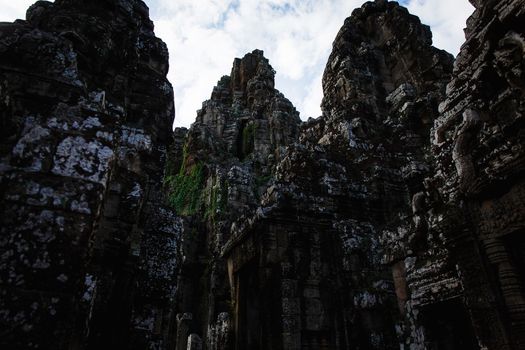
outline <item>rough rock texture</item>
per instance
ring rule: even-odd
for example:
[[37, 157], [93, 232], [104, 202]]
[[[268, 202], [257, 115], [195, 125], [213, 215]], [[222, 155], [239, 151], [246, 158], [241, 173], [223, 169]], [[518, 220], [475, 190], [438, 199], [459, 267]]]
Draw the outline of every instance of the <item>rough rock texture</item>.
[[[421, 208], [417, 199], [423, 189], [423, 179], [433, 169], [427, 156], [430, 150], [429, 133], [452, 70], [452, 56], [432, 47], [430, 30], [396, 3], [368, 2], [349, 17], [337, 36], [323, 78], [324, 99], [322, 104], [323, 116], [302, 126], [299, 143], [292, 145], [277, 167], [273, 184], [264, 195], [256, 215], [238, 226], [222, 253], [227, 257], [236, 310], [237, 348], [330, 349], [394, 349], [406, 342], [413, 345], [415, 336], [400, 314], [410, 308], [405, 290], [394, 283], [390, 265], [396, 265], [396, 278], [406, 279], [404, 258], [422, 250], [421, 264], [435, 264], [440, 271], [429, 270], [424, 278], [450, 273], [444, 261], [446, 254], [436, 247], [440, 242], [421, 242], [420, 236], [426, 227], [416, 218]], [[261, 291], [255, 300], [250, 290], [255, 283]], [[408, 275], [423, 274], [419, 266], [413, 266]]]
[[299, 115], [293, 106], [274, 86], [274, 72], [261, 50], [256, 50], [240, 59], [235, 59], [230, 76], [222, 77], [213, 91], [210, 100], [204, 102], [195, 122], [190, 129], [175, 129], [175, 142], [170, 153], [169, 175], [166, 179], [166, 187], [169, 194], [169, 202], [191, 227], [181, 238], [184, 258], [180, 265], [180, 277], [178, 284], [179, 327], [177, 337], [178, 348], [190, 347], [190, 332], [200, 336], [207, 349], [223, 349], [231, 347], [231, 297], [225, 260], [219, 255], [225, 243], [230, 237], [232, 224], [242, 212], [246, 215], [255, 212], [261, 195], [267, 187], [276, 165], [287, 145], [297, 140], [300, 122]]
[[173, 91], [165, 77], [168, 69], [168, 53], [165, 44], [155, 37], [146, 4], [137, 0], [75, 1], [57, 0], [53, 3], [40, 1], [29, 8], [25, 21], [0, 24], [0, 114], [1, 118], [0, 177], [0, 347], [4, 349], [52, 349], [151, 348], [170, 339], [166, 334], [176, 318], [170, 314], [177, 242], [182, 222], [174, 217], [171, 209], [162, 207], [161, 186], [167, 147], [171, 141], [170, 129], [173, 119]]
[[481, 347], [491, 349], [525, 349], [525, 214], [524, 210], [525, 176], [524, 123], [525, 95], [525, 4], [521, 1], [502, 1], [471, 1], [477, 9], [468, 21], [467, 38], [456, 61], [453, 80], [447, 87], [447, 98], [440, 106], [441, 117], [436, 121], [432, 134], [433, 152], [435, 156], [436, 174], [428, 180], [430, 202], [433, 209], [428, 220], [432, 231], [443, 237], [457, 268], [464, 291], [463, 297]]
[[429, 28], [395, 2], [375, 0], [354, 11], [338, 33], [323, 78], [322, 116], [302, 124], [293, 105], [274, 86], [274, 71], [259, 49], [235, 61], [230, 75], [221, 78], [190, 129], [177, 128], [172, 135], [173, 95], [165, 76], [168, 68], [166, 47], [154, 34], [147, 7], [139, 0], [57, 0], [53, 3], [39, 1], [28, 10], [26, 20], [0, 24], [0, 347], [8, 349], [298, 349], [525, 350], [525, 185], [524, 181], [525, 3], [521, 0], [477, 0], [466, 30], [467, 40], [454, 64], [452, 56], [433, 47]]
[[[224, 263], [227, 267], [231, 303], [215, 322], [219, 309], [209, 312], [204, 325], [203, 318], [193, 318], [182, 340], [192, 331], [207, 333], [209, 349], [523, 349], [523, 236], [522, 183], [523, 18], [524, 4], [515, 0], [475, 4], [478, 8], [468, 23], [467, 40], [456, 63], [452, 83], [452, 56], [431, 46], [431, 31], [396, 3], [379, 1], [369, 2], [347, 19], [336, 40], [323, 77], [323, 117], [302, 124], [298, 140], [284, 149], [270, 173], [271, 178], [254, 210], [252, 195], [239, 196], [234, 208], [246, 213], [225, 230], [213, 249], [221, 251], [212, 270], [204, 273], [215, 302], [227, 295], [212, 291], [224, 288]], [[190, 155], [236, 152], [240, 159], [243, 155], [225, 121], [208, 110], [199, 112], [196, 125], [207, 121], [222, 139], [190, 150]], [[229, 343], [213, 342], [214, 335], [226, 333]], [[245, 171], [234, 175], [249, 182], [250, 174]], [[215, 88], [214, 97], [230, 95]]]

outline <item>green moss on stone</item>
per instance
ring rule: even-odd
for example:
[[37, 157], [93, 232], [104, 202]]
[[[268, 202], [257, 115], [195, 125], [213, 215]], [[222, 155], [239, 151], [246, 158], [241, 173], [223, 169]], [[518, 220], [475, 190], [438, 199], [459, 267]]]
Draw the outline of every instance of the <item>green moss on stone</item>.
[[183, 159], [178, 174], [166, 176], [164, 183], [168, 190], [168, 202], [176, 211], [180, 215], [192, 215], [196, 213], [201, 203], [203, 184], [204, 179], [203, 166], [200, 162], [192, 166], [191, 169], [187, 169], [186, 166], [188, 154], [186, 144], [183, 149]]
[[205, 218], [214, 221], [218, 215], [222, 214], [226, 209], [228, 198], [227, 196], [228, 192], [228, 184], [225, 180], [218, 185], [212, 186], [210, 193], [209, 200], [205, 213]]

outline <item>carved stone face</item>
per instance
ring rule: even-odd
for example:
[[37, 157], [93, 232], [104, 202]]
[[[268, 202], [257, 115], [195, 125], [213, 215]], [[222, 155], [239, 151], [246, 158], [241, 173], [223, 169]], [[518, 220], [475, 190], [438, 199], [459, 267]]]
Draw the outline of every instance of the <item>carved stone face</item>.
[[495, 63], [498, 68], [499, 74], [506, 79], [511, 86], [519, 87], [521, 88], [525, 87], [525, 37], [513, 31], [509, 31], [504, 38], [499, 41], [498, 46], [494, 54], [495, 59]]

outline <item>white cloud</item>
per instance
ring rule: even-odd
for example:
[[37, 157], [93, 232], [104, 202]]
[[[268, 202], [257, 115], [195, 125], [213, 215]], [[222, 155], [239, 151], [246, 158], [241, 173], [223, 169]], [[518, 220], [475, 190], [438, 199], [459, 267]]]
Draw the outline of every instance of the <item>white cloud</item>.
[[[362, 4], [362, 0], [201, 0], [197, 3], [193, 0], [150, 0], [149, 4], [157, 35], [167, 42], [171, 57], [171, 69], [168, 77], [175, 87], [176, 105], [175, 126], [187, 126], [194, 121], [196, 113], [203, 101], [209, 98], [213, 86], [222, 75], [229, 74], [234, 57], [240, 57], [256, 48], [262, 49], [276, 71], [276, 87], [284, 93], [300, 111], [303, 119], [319, 116], [322, 96], [321, 77], [335, 37], [345, 18], [351, 14], [352, 10]], [[467, 0], [409, 0], [401, 2], [413, 13], [421, 17], [422, 21], [432, 26], [435, 45], [457, 55], [460, 44], [464, 41], [463, 28], [472, 8]]]
[[421, 21], [427, 25], [431, 26], [433, 34], [433, 42], [434, 46], [441, 48], [457, 56], [461, 45], [464, 41], [464, 35], [463, 30], [466, 26], [466, 20], [475, 8], [466, 0], [457, 1], [459, 0], [407, 0], [405, 5], [410, 12], [420, 17]]
[[[254, 49], [262, 49], [276, 71], [276, 87], [288, 97], [301, 113], [303, 119], [319, 116], [322, 95], [321, 77], [337, 32], [353, 9], [361, 5], [365, 0], [145, 0], [150, 8], [150, 14], [155, 24], [155, 33], [167, 43], [170, 53], [170, 70], [168, 77], [175, 89], [176, 116], [175, 126], [187, 126], [193, 122], [202, 102], [209, 98], [213, 87], [222, 75], [229, 74], [234, 57], [240, 57]], [[465, 38], [462, 31], [466, 19], [473, 9], [467, 0], [402, 0], [402, 4], [432, 27], [435, 46], [456, 54]], [[34, 0], [0, 0], [0, 21], [11, 21], [17, 18], [24, 18], [26, 9]]]
[[153, 0], [148, 3], [156, 26], [156, 34], [166, 42], [170, 50], [171, 69], [168, 78], [174, 83], [176, 100], [176, 114], [175, 125], [187, 126], [195, 120], [196, 110], [200, 108], [203, 101], [209, 98], [212, 88], [223, 74], [229, 74], [234, 57], [240, 57], [254, 49], [262, 49], [276, 71], [276, 87], [284, 93], [300, 111], [303, 118], [319, 116], [322, 93], [320, 81], [333, 41], [345, 18], [349, 16], [352, 10], [361, 4], [362, 0], [242, 0], [235, 1], [202, 0], [197, 3], [193, 0]]
[[0, 0], [0, 22], [11, 22], [17, 19], [25, 19], [25, 14], [28, 7], [33, 4], [37, 0]]

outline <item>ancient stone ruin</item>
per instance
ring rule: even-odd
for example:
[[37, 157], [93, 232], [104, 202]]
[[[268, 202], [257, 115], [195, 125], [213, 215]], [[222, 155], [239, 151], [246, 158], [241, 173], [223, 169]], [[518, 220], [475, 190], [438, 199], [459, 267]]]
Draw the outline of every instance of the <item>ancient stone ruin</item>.
[[155, 35], [146, 4], [139, 0], [59, 0], [37, 2], [27, 10], [26, 20], [0, 24], [0, 349], [264, 350], [283, 349], [525, 350], [525, 3], [521, 0], [470, 0], [476, 9], [467, 22], [466, 40], [457, 58], [432, 46], [431, 30], [396, 2], [383, 0], [368, 2], [351, 14], [337, 35], [323, 77], [322, 117], [302, 122], [294, 106], [274, 87], [274, 70], [260, 49], [234, 60], [230, 75], [221, 77], [190, 128], [171, 129], [174, 117], [172, 86], [166, 79], [169, 50]]

